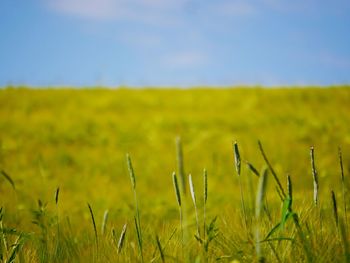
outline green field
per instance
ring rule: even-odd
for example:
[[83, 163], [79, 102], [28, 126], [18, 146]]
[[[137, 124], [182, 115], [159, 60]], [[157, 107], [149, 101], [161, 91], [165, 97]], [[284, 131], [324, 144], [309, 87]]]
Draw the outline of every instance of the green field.
[[[143, 262], [256, 262], [264, 259], [268, 262], [350, 262], [350, 221], [344, 207], [350, 207], [349, 184], [350, 162], [350, 87], [281, 88], [171, 89], [44, 89], [0, 88], [0, 201], [2, 219], [0, 223], [0, 262], [11, 262], [11, 254], [16, 262]], [[181, 186], [181, 173], [178, 166], [178, 157], [175, 140], [181, 136], [187, 194], [181, 191], [183, 220], [180, 225], [178, 204], [175, 194], [172, 175], [174, 170]], [[319, 181], [318, 204], [314, 206], [313, 179], [310, 158], [310, 146], [315, 148], [315, 164]], [[138, 206], [137, 212], [126, 159], [126, 153], [130, 154], [135, 175]], [[195, 211], [189, 190], [188, 174], [192, 175], [197, 204], [200, 233], [195, 237], [197, 230]], [[258, 146], [259, 140], [285, 192], [281, 199], [277, 191], [278, 185]], [[203, 168], [208, 172], [208, 198], [206, 204], [206, 222], [203, 218]], [[269, 178], [262, 202], [255, 203], [260, 178]], [[241, 175], [237, 176], [233, 148], [234, 140], [238, 143], [241, 160]], [[127, 226], [123, 246], [118, 248], [119, 236], [125, 222]], [[344, 180], [341, 180], [338, 147], [342, 149]], [[293, 188], [292, 197], [287, 190], [287, 174], [291, 177]], [[215, 226], [204, 235], [204, 223], [207, 227], [215, 217]], [[247, 161], [259, 171], [259, 177], [248, 168]], [[88, 202], [92, 208], [97, 232], [96, 236]], [[142, 236], [138, 240], [134, 215]], [[333, 189], [337, 203], [336, 211], [331, 196]], [[102, 220], [107, 209], [109, 220]], [[280, 227], [270, 231], [280, 222]]]

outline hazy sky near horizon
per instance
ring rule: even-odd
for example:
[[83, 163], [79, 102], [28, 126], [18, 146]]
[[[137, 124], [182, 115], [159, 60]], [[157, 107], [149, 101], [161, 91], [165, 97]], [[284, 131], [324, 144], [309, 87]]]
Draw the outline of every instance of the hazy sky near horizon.
[[263, 85], [329, 85], [350, 83], [350, 1], [344, 0], [182, 0], [0, 0], [0, 86], [21, 84], [37, 86], [58, 85], [90, 86], [97, 85], [116, 86], [120, 85], [141, 86], [165, 85], [169, 86], [258, 84]]

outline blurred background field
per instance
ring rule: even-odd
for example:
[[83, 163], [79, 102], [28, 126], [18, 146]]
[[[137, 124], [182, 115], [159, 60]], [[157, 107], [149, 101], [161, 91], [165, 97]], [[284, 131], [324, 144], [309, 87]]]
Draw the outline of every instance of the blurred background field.
[[[297, 187], [311, 192], [312, 180], [310, 171], [309, 146], [315, 146], [316, 158], [320, 173], [322, 189], [337, 183], [338, 167], [337, 146], [343, 147], [346, 168], [350, 162], [350, 90], [346, 87], [335, 88], [267, 89], [256, 88], [216, 89], [199, 88], [187, 90], [169, 89], [162, 90], [156, 89], [133, 90], [129, 89], [84, 89], [80, 90], [62, 89], [47, 90], [15, 89], [0, 90], [0, 115], [1, 167], [16, 181], [18, 204], [25, 209], [38, 199], [51, 200], [56, 187], [61, 186], [63, 207], [77, 212], [84, 208], [87, 200], [94, 203], [97, 208], [127, 209], [133, 201], [126, 167], [125, 154], [130, 153], [134, 164], [143, 205], [148, 206], [155, 202], [160, 205], [174, 202], [172, 189], [171, 174], [176, 168], [175, 137], [182, 136], [186, 173], [192, 173], [195, 181], [200, 180], [203, 168], [207, 168], [210, 180], [210, 190], [221, 189], [217, 195], [222, 198], [233, 192], [229, 189], [235, 185], [232, 146], [234, 140], [238, 141], [243, 159], [252, 162], [259, 170], [263, 163], [257, 145], [257, 139], [261, 140], [269, 157], [277, 170], [283, 176], [290, 172]], [[2, 201], [8, 206], [14, 205], [10, 187], [1, 182]], [[162, 208], [165, 212], [170, 206], [166, 205]]]
[[[109, 208], [111, 221], [120, 225], [126, 221], [132, 221], [134, 202], [125, 159], [126, 152], [131, 155], [137, 180], [137, 188], [143, 222], [146, 228], [153, 224], [176, 221], [178, 217], [175, 197], [170, 173], [177, 170], [175, 138], [181, 135], [183, 147], [186, 174], [191, 173], [198, 189], [202, 188], [202, 168], [208, 169], [209, 191], [208, 212], [210, 216], [237, 211], [240, 207], [237, 180], [235, 175], [232, 142], [236, 140], [239, 145], [242, 159], [251, 162], [259, 171], [264, 164], [256, 140], [261, 140], [269, 159], [284, 183], [286, 174], [290, 174], [293, 180], [297, 203], [301, 205], [312, 200], [312, 181], [309, 152], [310, 146], [314, 146], [316, 162], [320, 178], [320, 192], [328, 196], [331, 189], [340, 189], [340, 175], [338, 161], [338, 145], [343, 149], [345, 173], [349, 175], [350, 159], [350, 89], [346, 87], [311, 88], [287, 88], [265, 89], [261, 88], [193, 89], [102, 89], [44, 89], [6, 88], [0, 90], [0, 159], [1, 169], [11, 176], [15, 184], [15, 192], [4, 177], [0, 178], [1, 203], [11, 224], [27, 231], [36, 231], [32, 224], [32, 210], [36, 208], [38, 199], [48, 203], [49, 209], [54, 210], [54, 196], [56, 188], [60, 187], [60, 213], [69, 216], [71, 223], [82, 231], [91, 230], [90, 214], [85, 203], [90, 203], [94, 209], [98, 224], [100, 224], [104, 210]], [[253, 176], [243, 164], [243, 177]], [[274, 192], [273, 184], [271, 179], [269, 188]], [[324, 203], [329, 203], [328, 199], [320, 199]]]

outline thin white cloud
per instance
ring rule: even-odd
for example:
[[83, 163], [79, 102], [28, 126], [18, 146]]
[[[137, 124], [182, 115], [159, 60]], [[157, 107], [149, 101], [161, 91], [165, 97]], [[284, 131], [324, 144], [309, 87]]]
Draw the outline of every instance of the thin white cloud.
[[110, 0], [49, 0], [47, 3], [50, 8], [59, 13], [86, 18], [99, 19], [105, 19], [114, 17], [123, 13], [123, 9], [118, 1]]
[[156, 48], [162, 45], [163, 43], [163, 39], [160, 34], [155, 34], [143, 32], [135, 31], [125, 31], [120, 34], [117, 38], [120, 42], [125, 44], [130, 45], [144, 49], [145, 48]]
[[196, 51], [181, 51], [183, 52], [178, 52], [171, 54], [166, 55], [161, 59], [164, 66], [171, 68], [192, 68], [199, 67], [208, 63], [208, 58], [207, 54]]
[[49, 8], [59, 13], [78, 17], [88, 19], [94, 19], [101, 20], [110, 19], [129, 20], [147, 22], [162, 22], [166, 24], [172, 22], [175, 13], [182, 11], [188, 0], [48, 0], [46, 3]]
[[243, 16], [252, 15], [256, 14], [258, 10], [256, 1], [247, 1], [239, 0], [237, 1], [217, 1], [213, 3], [210, 7], [212, 12], [219, 15], [232, 16]]
[[324, 51], [318, 56], [317, 56], [320, 62], [321, 63], [327, 66], [334, 67], [340, 69], [350, 69], [350, 60], [349, 58], [345, 56], [341, 56], [334, 54], [333, 53]]

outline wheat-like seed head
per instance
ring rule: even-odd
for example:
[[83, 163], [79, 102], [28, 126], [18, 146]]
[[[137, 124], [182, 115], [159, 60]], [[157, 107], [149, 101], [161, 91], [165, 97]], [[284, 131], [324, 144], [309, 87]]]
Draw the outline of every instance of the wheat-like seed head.
[[132, 185], [133, 189], [136, 189], [136, 179], [135, 177], [133, 168], [130, 156], [128, 153], [126, 156], [128, 169]]
[[315, 165], [314, 151], [314, 147], [312, 146], [310, 149], [311, 164], [313, 180], [314, 192], [313, 200], [314, 198], [314, 204], [317, 205], [318, 203], [318, 191], [319, 187], [318, 180], [318, 174]]
[[189, 174], [189, 184], [191, 196], [194, 204], [196, 207], [196, 198], [194, 188], [191, 174]]
[[204, 204], [206, 204], [208, 195], [208, 188], [207, 175], [207, 171], [205, 168], [203, 172], [204, 188]]
[[235, 141], [233, 145], [234, 151], [235, 165], [236, 171], [238, 176], [240, 176], [241, 170], [241, 160], [239, 151], [237, 142]]
[[175, 172], [173, 172], [172, 176], [174, 188], [177, 201], [179, 207], [181, 207], [181, 199], [180, 190], [178, 184], [177, 177]]

